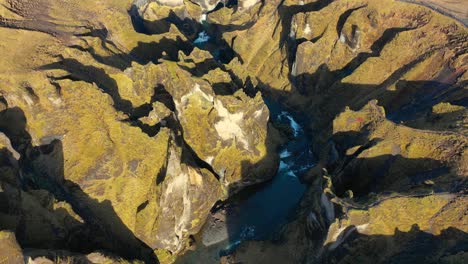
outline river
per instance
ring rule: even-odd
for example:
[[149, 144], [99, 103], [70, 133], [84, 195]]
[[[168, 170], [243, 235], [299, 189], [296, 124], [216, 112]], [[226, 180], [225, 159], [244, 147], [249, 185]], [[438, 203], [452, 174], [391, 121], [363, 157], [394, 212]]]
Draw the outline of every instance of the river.
[[224, 221], [213, 222], [213, 218], [209, 219], [203, 230], [196, 237], [196, 249], [187, 253], [178, 259], [177, 264], [208, 263], [219, 263], [219, 258], [235, 249], [243, 240], [273, 240], [280, 230], [294, 214], [307, 186], [301, 183], [300, 178], [303, 174], [314, 166], [315, 159], [303, 128], [306, 121], [288, 112], [275, 102], [264, 100], [270, 110], [270, 120], [274, 123], [290, 126], [292, 132], [288, 142], [279, 149], [280, 161], [278, 171], [271, 181], [254, 187], [238, 194], [230, 200], [231, 205], [227, 204]]

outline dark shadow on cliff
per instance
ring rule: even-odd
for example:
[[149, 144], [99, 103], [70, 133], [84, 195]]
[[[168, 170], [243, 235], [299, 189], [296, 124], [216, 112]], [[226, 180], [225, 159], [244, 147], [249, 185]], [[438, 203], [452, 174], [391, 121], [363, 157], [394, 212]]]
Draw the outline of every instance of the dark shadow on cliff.
[[[385, 197], [391, 194], [397, 194], [403, 196], [407, 196], [442, 192], [457, 193], [468, 187], [468, 181], [451, 169], [454, 165], [447, 161], [441, 161], [428, 158], [408, 158], [402, 155], [406, 150], [401, 148], [399, 138], [369, 138], [370, 129], [367, 124], [358, 132], [353, 131], [332, 133], [330, 130], [326, 143], [322, 148], [321, 158], [322, 164], [332, 176], [334, 191], [338, 196], [346, 196], [348, 189], [352, 191], [355, 198], [365, 201], [368, 195], [375, 194]], [[453, 155], [457, 155], [457, 146], [448, 143], [439, 146]], [[385, 142], [381, 146], [387, 149], [391, 143], [391, 148], [384, 152], [388, 154], [373, 155], [372, 152], [382, 148], [375, 148], [380, 142]]]
[[[229, 254], [235, 248], [237, 241], [242, 240], [273, 239], [275, 235], [292, 217], [307, 186], [301, 184], [300, 180], [292, 175], [288, 176], [284, 169], [278, 170], [279, 161], [278, 152], [280, 143], [285, 144], [285, 138], [292, 137], [294, 133], [288, 125], [290, 120], [285, 116], [279, 123], [278, 116], [287, 110], [280, 108], [278, 103], [269, 102], [270, 112], [270, 120], [274, 120], [268, 124], [265, 144], [267, 148], [264, 158], [256, 162], [241, 159], [241, 178], [238, 182], [230, 184], [228, 188], [229, 199], [214, 206], [206, 224], [205, 232], [199, 236], [198, 247], [203, 243], [214, 243], [213, 241], [225, 241], [233, 246], [232, 248], [221, 248], [211, 252], [214, 259], [222, 255]], [[298, 163], [291, 165], [299, 178], [306, 170], [300, 170], [306, 165], [311, 166], [308, 145], [303, 141], [297, 140], [296, 143], [286, 148], [293, 153], [289, 161], [297, 157]], [[176, 263], [196, 263], [200, 262], [212, 263], [196, 252], [189, 252], [183, 256]], [[228, 176], [226, 172], [218, 172], [222, 183]], [[284, 161], [289, 159], [284, 157]]]
[[[350, 62], [341, 69], [331, 70], [324, 64], [319, 67], [317, 71], [311, 74], [301, 74], [297, 76], [289, 76], [293, 89], [292, 93], [276, 91], [263, 83], [258, 84], [260, 89], [273, 98], [283, 98], [295, 93], [309, 98], [301, 107], [314, 125], [306, 129], [309, 136], [320, 135], [319, 144], [314, 146], [317, 153], [327, 144], [336, 140], [335, 146], [336, 150], [335, 160], [342, 160], [343, 163], [336, 164], [330, 168], [330, 174], [337, 175], [333, 184], [339, 196], [343, 196], [347, 190], [352, 190], [358, 199], [373, 193], [387, 198], [393, 192], [401, 196], [413, 196], [419, 193], [444, 192], [458, 192], [466, 188], [466, 182], [456, 175], [451, 174], [450, 170], [453, 165], [430, 159], [407, 159], [397, 152], [391, 154], [365, 158], [357, 158], [359, 154], [379, 143], [381, 139], [370, 140], [366, 135], [356, 135], [352, 133], [333, 134], [332, 120], [348, 106], [355, 110], [359, 110], [371, 100], [379, 99], [379, 106], [385, 107], [388, 119], [396, 123], [408, 122], [426, 115], [431, 111], [433, 106], [441, 102], [450, 102], [457, 105], [466, 101], [466, 94], [462, 94], [467, 83], [456, 84], [457, 77], [446, 79], [442, 74], [431, 81], [410, 81], [402, 80], [407, 73], [438, 50], [434, 49], [422, 54], [414, 60], [396, 70], [380, 84], [356, 84], [343, 82], [344, 79], [352, 74], [364, 63], [371, 58], [379, 57], [386, 45], [392, 41], [401, 33], [413, 30], [425, 24], [421, 23], [414, 27], [404, 27], [388, 28], [371, 46], [369, 52], [358, 53]], [[280, 48], [286, 48], [290, 68], [296, 58], [295, 50], [300, 43], [290, 39], [289, 34], [293, 14], [321, 9], [332, 1], [318, 1], [304, 6], [280, 7], [278, 11], [280, 13], [282, 26]], [[238, 205], [233, 203], [232, 207], [223, 208], [230, 241], [234, 243], [242, 232], [247, 238], [256, 231], [247, 227], [244, 232], [238, 230], [237, 224], [242, 218]], [[344, 25], [352, 12], [363, 7], [357, 7], [342, 15], [336, 28], [338, 40]], [[268, 183], [258, 188], [254, 187], [246, 191], [246, 196], [253, 196], [265, 187]], [[347, 156], [345, 152], [347, 148], [361, 145], [355, 154]], [[355, 48], [356, 39], [353, 32], [351, 39], [346, 38], [345, 44]], [[444, 182], [447, 175], [453, 180], [452, 186]], [[243, 167], [248, 168], [252, 165], [247, 162]], [[439, 179], [444, 186], [439, 188]], [[290, 101], [285, 103], [294, 106]], [[263, 211], [263, 207], [256, 210]], [[279, 205], [280, 201], [273, 205]], [[276, 217], [269, 215], [265, 217]]]
[[[452, 165], [429, 159], [408, 159], [397, 153], [369, 158], [357, 158], [358, 154], [379, 143], [379, 139], [371, 140], [361, 135], [344, 134], [333, 135], [332, 120], [348, 106], [357, 111], [373, 99], [378, 99], [380, 105], [385, 107], [388, 119], [397, 123], [413, 120], [427, 114], [435, 104], [448, 101], [454, 104], [464, 98], [463, 89], [466, 83], [455, 84], [456, 78], [449, 80], [439, 75], [432, 81], [407, 81], [401, 80], [405, 74], [436, 51], [432, 50], [420, 56], [413, 61], [398, 69], [379, 85], [344, 83], [342, 80], [350, 75], [370, 58], [379, 57], [386, 44], [391, 42], [398, 34], [415, 29], [417, 27], [403, 27], [401, 28], [388, 28], [372, 45], [370, 51], [360, 53], [341, 69], [331, 71], [325, 64], [320, 66], [315, 73], [290, 76], [290, 80], [293, 85], [293, 92], [309, 98], [301, 107], [311, 119], [312, 126], [305, 129], [309, 135], [321, 135], [314, 150], [319, 153], [324, 145], [337, 139], [340, 144], [354, 144], [349, 147], [362, 145], [355, 155], [347, 157], [343, 151], [349, 148], [339, 149], [334, 160], [345, 160], [336, 168], [330, 168], [330, 173], [337, 176], [333, 185], [338, 187], [336, 191], [341, 197], [348, 190], [352, 190], [357, 197], [363, 197], [373, 192], [383, 196], [389, 195], [392, 190], [402, 196], [411, 195], [420, 192], [424, 193], [445, 191], [458, 192], [466, 186], [466, 182], [457, 178], [451, 187], [446, 185], [440, 190], [437, 181], [442, 178], [442, 185], [446, 175], [458, 178], [449, 171]], [[280, 7], [282, 28], [280, 48], [286, 46], [290, 67], [294, 61], [297, 43], [289, 39], [289, 29], [293, 15], [308, 10], [318, 10], [326, 6], [330, 1], [318, 1], [305, 8], [300, 6], [294, 7]], [[258, 88], [272, 98], [285, 98], [291, 93], [277, 91], [260, 82]], [[362, 7], [358, 7], [343, 15], [337, 28], [338, 34], [350, 13]], [[235, 212], [227, 215], [226, 223], [239, 221], [239, 214]], [[236, 241], [239, 231], [227, 224], [232, 240]], [[347, 40], [346, 44], [351, 45], [355, 40]], [[294, 106], [290, 101], [285, 103]], [[395, 87], [392, 91], [391, 86]]]
[[[135, 31], [139, 33], [150, 35], [156, 35], [168, 33], [171, 25], [176, 26], [178, 30], [182, 33], [187, 40], [185, 42], [178, 40], [177, 44], [179, 50], [183, 50], [186, 54], [190, 53], [194, 46], [207, 51], [211, 53], [214, 59], [221, 63], [229, 63], [234, 57], [238, 57], [237, 55], [231, 47], [222, 37], [222, 32], [237, 30], [240, 28], [234, 26], [229, 29], [221, 25], [204, 23], [189, 17], [185, 13], [178, 14], [172, 10], [170, 11], [168, 16], [154, 21], [149, 21], [142, 18], [138, 11], [138, 6], [132, 5], [129, 11]], [[207, 32], [209, 36], [209, 40], [205, 43], [196, 44], [195, 41], [201, 32]], [[148, 57], [152, 53], [151, 49], [142, 48], [145, 52], [138, 53], [139, 56], [143, 58]], [[164, 45], [158, 44], [155, 48], [160, 48], [164, 47], [173, 49], [175, 45]], [[171, 60], [177, 61], [177, 56], [170, 56]], [[158, 60], [153, 56], [151, 61], [155, 62]], [[245, 29], [249, 27], [248, 25]]]
[[[157, 64], [160, 59], [164, 59], [173, 61], [177, 61], [179, 51], [189, 54], [194, 48], [193, 44], [187, 41], [182, 40], [180, 36], [176, 36], [175, 38], [169, 38], [164, 36], [160, 40], [149, 42], [138, 42], [136, 47], [127, 53], [120, 51], [117, 54], [105, 46], [102, 47], [115, 55], [107, 56], [101, 56], [92, 46], [84, 47], [77, 45], [68, 46], [83, 52], [88, 52], [94, 59], [100, 63], [119, 69], [123, 71], [131, 66], [132, 62], [136, 62], [140, 64], [145, 65], [150, 62]], [[100, 42], [105, 43], [105, 39]]]
[[[138, 14], [137, 7], [133, 5], [129, 11], [136, 32], [149, 35], [160, 35], [161, 39], [150, 42], [141, 42], [129, 52], [125, 52], [119, 49], [112, 41], [108, 40], [108, 33], [106, 29], [90, 29], [88, 33], [82, 34], [76, 34], [76, 36], [90, 36], [99, 38], [101, 42], [101, 47], [114, 55], [108, 56], [102, 56], [91, 46], [85, 47], [78, 45], [71, 45], [70, 47], [84, 52], [88, 52], [95, 60], [106, 65], [122, 70], [129, 68], [132, 62], [137, 62], [144, 65], [150, 62], [157, 64], [162, 59], [173, 61], [179, 61], [179, 52], [181, 51], [187, 55], [191, 53], [195, 46], [211, 53], [218, 67], [232, 60], [237, 55], [226, 41], [222, 38], [221, 34], [220, 25], [203, 24], [182, 14], [177, 14], [171, 10], [168, 17], [155, 21], [148, 21], [144, 19]], [[177, 28], [186, 39], [185, 41], [179, 36], [170, 39], [162, 34], [168, 33], [171, 25], [175, 25]], [[206, 43], [194, 44], [195, 40], [202, 31], [208, 32], [210, 38]]]
[[[329, 71], [325, 64], [319, 67], [318, 71], [312, 74], [301, 74], [294, 79], [301, 80], [300, 83], [296, 83], [295, 89], [308, 98], [308, 103], [302, 105], [308, 113], [320, 113], [320, 115], [311, 115], [313, 126], [320, 128], [322, 131], [314, 131], [315, 134], [325, 135], [324, 138], [329, 138], [332, 134], [332, 129], [331, 125], [334, 118], [348, 106], [353, 110], [359, 110], [370, 101], [375, 99], [378, 100], [378, 105], [385, 108], [387, 118], [396, 123], [409, 123], [417, 119], [423, 118], [431, 114], [432, 107], [442, 102], [448, 102], [457, 106], [460, 100], [467, 97], [463, 89], [467, 85], [466, 81], [458, 84], [453, 81], [448, 82], [433, 80], [435, 81], [413, 81], [399, 80], [403, 75], [403, 73], [391, 83], [385, 81], [380, 84], [373, 85], [346, 83], [341, 82], [341, 70], [337, 71]], [[265, 88], [275, 96], [286, 96], [287, 94], [279, 92], [271, 91], [271, 89]], [[424, 124], [414, 124], [413, 127], [418, 128], [423, 128]], [[390, 85], [394, 85], [394, 89], [387, 89]], [[328, 132], [324, 133], [322, 128], [327, 128]], [[260, 87], [268, 87], [260, 83]], [[442, 76], [435, 79], [443, 79]]]
[[[467, 81], [457, 84], [456, 80], [464, 73], [447, 67], [431, 80], [425, 81], [407, 81], [402, 79], [408, 72], [444, 47], [435, 47], [418, 56], [413, 60], [397, 69], [389, 76], [379, 84], [372, 85], [347, 83], [342, 80], [351, 75], [364, 63], [370, 58], [379, 57], [385, 46], [401, 33], [419, 28], [425, 25], [425, 22], [418, 22], [418, 26], [394, 28], [387, 28], [377, 40], [370, 47], [370, 52], [360, 52], [341, 69], [331, 70], [324, 64], [320, 65], [315, 72], [288, 76], [294, 88], [292, 93], [297, 93], [308, 98], [309, 104], [305, 104], [305, 112], [314, 112], [321, 111], [320, 119], [315, 126], [322, 128], [326, 123], [330, 123], [336, 115], [343, 111], [346, 106], [350, 106], [353, 110], [358, 110], [371, 100], [375, 99], [379, 100], [379, 105], [384, 106], [388, 119], [397, 123], [409, 121], [426, 116], [433, 106], [439, 103], [448, 101], [458, 105], [467, 96], [462, 92]], [[351, 15], [345, 13], [341, 22], [337, 26], [338, 38], [343, 24], [346, 20], [346, 15]], [[346, 39], [344, 44], [352, 48], [350, 41], [355, 41]], [[301, 59], [294, 54], [293, 59], [300, 63]], [[348, 10], [352, 12], [361, 7]], [[270, 90], [267, 86], [263, 88]]]
[[149, 102], [136, 107], [133, 106], [132, 102], [121, 97], [118, 86], [116, 81], [107, 74], [104, 69], [98, 68], [93, 66], [85, 65], [74, 59], [62, 59], [61, 61], [42, 66], [37, 69], [42, 70], [46, 70], [63, 69], [71, 74], [60, 77], [49, 77], [56, 87], [61, 87], [58, 81], [67, 79], [74, 81], [83, 81], [92, 84], [96, 84], [101, 91], [107, 94], [112, 98], [114, 108], [118, 111], [125, 113], [128, 117], [127, 119], [122, 121], [139, 128], [150, 137], [155, 136], [161, 127], [160, 123], [151, 126], [143, 123], [138, 119], [147, 116], [153, 109], [152, 104], [157, 101], [162, 103], [172, 110], [174, 109], [173, 100], [162, 84], [157, 84], [154, 88], [153, 94]]
[[[447, 78], [442, 74], [435, 77], [433, 81], [405, 81], [400, 79], [418, 64], [439, 50], [435, 48], [419, 56], [414, 60], [396, 70], [385, 80], [380, 84], [373, 85], [346, 83], [342, 80], [352, 74], [356, 69], [370, 58], [378, 57], [385, 46], [395, 38], [399, 33], [415, 29], [423, 24], [416, 27], [388, 28], [383, 33], [371, 46], [371, 51], [359, 53], [341, 69], [331, 70], [324, 64], [320, 65], [314, 73], [303, 73], [296, 75], [290, 74], [289, 79], [292, 85], [292, 92], [279, 91], [271, 88], [266, 84], [259, 82], [258, 88], [273, 98], [287, 98], [291, 94], [302, 97], [300, 105], [295, 105], [290, 99], [288, 103], [291, 107], [300, 109], [309, 114], [311, 126], [306, 129], [312, 135], [320, 135], [314, 148], [316, 152], [332, 136], [332, 120], [348, 106], [357, 111], [371, 100], [377, 99], [380, 105], [384, 107], [390, 120], [398, 123], [417, 119], [428, 114], [437, 103], [449, 101], [455, 103], [467, 95], [463, 95], [463, 87], [467, 83], [455, 84], [457, 77]], [[286, 44], [290, 45], [288, 55], [290, 68], [295, 59], [298, 64], [302, 58], [296, 58], [295, 50], [297, 43], [290, 39], [286, 31], [283, 35], [280, 47]], [[341, 21], [337, 27], [337, 31], [341, 30], [342, 25], [350, 14], [363, 7], [356, 7], [348, 13], [342, 15]], [[287, 11], [294, 14], [303, 11], [299, 6], [295, 8], [282, 7]], [[283, 22], [290, 18], [287, 13], [282, 15]], [[323, 7], [327, 1], [323, 1], [318, 8]], [[351, 45], [346, 41], [345, 45]]]
[[[401, 76], [408, 71], [410, 67], [402, 68], [381, 85], [360, 85], [341, 83], [342, 79], [348, 76], [369, 58], [379, 56], [384, 45], [389, 42], [399, 33], [411, 29], [405, 28], [395, 28], [386, 30], [381, 38], [372, 45], [370, 53], [361, 53], [341, 70], [331, 71], [323, 64], [316, 73], [309, 75], [291, 76], [291, 81], [301, 94], [312, 97], [309, 109], [316, 113], [321, 122], [330, 124], [333, 118], [348, 105], [357, 110], [364, 105], [371, 99], [379, 98], [389, 110], [390, 116], [396, 122], [402, 121], [401, 116], [408, 118], [414, 112], [418, 114], [422, 111], [427, 111], [435, 104], [445, 99], [448, 95], [445, 91], [454, 87], [441, 82], [426, 82], [422, 83], [398, 81]], [[376, 179], [374, 174], [365, 179], [371, 182], [353, 182], [360, 172], [355, 167], [369, 167], [371, 172], [376, 172], [376, 176], [394, 163], [408, 164], [410, 168], [422, 168], [429, 163], [434, 169], [413, 177], [416, 184], [438, 177], [440, 173], [446, 173], [446, 167], [432, 160], [407, 160], [397, 155], [389, 155], [364, 160], [351, 158], [347, 160], [346, 169], [341, 173], [344, 183], [340, 185], [338, 192], [340, 194], [349, 189], [353, 189], [359, 197], [370, 189], [381, 191], [382, 181], [388, 180], [386, 174]], [[123, 69], [121, 65], [128, 65], [132, 61], [143, 63], [151, 61], [157, 63], [158, 59], [167, 56], [172, 60], [177, 60], [177, 51], [180, 47], [167, 51], [162, 47], [152, 53], [152, 48], [158, 48], [157, 43], [141, 43], [128, 57], [124, 58], [125, 64], [116, 64], [116, 68]], [[103, 82], [99, 86], [110, 94], [120, 111], [133, 113], [133, 107], [120, 98], [115, 82], [101, 70], [81, 65], [75, 65], [70, 68], [83, 68], [87, 71], [98, 72], [99, 76], [90, 79], [84, 74], [71, 77], [77, 80], [83, 79], [89, 82]], [[281, 45], [288, 45], [288, 58], [291, 63], [294, 58], [290, 55], [295, 53], [296, 43], [291, 44], [288, 39], [289, 29], [293, 15], [299, 12], [318, 10], [332, 1], [319, 1], [303, 6], [280, 9], [283, 24], [281, 36]], [[226, 214], [226, 222], [230, 239], [234, 240], [242, 234], [248, 238], [252, 231], [248, 228], [243, 231], [236, 229], [235, 225], [240, 219], [235, 204]], [[247, 185], [254, 184], [250, 172], [255, 169], [271, 162], [271, 160], [266, 159], [254, 164], [244, 161], [242, 165], [242, 184]], [[213, 60], [185, 70], [197, 76], [201, 76], [214, 67]], [[214, 37], [213, 48], [208, 47], [214, 58], [223, 62], [230, 59], [219, 59], [218, 46], [226, 45], [218, 42], [218, 37]], [[156, 21], [154, 25], [155, 33], [167, 31], [165, 23], [178, 23], [180, 22]], [[136, 21], [135, 27], [136, 31], [146, 32], [148, 27], [147, 21]], [[230, 29], [222, 26], [218, 26], [213, 29], [215, 36]], [[221, 83], [216, 90], [220, 90], [219, 94], [229, 94], [229, 90]], [[321, 131], [327, 139], [332, 137], [332, 129], [328, 126], [326, 131]], [[100, 58], [103, 63], [113, 65], [115, 60], [111, 58]], [[386, 87], [397, 81], [396, 91], [387, 91]], [[197, 166], [211, 168], [206, 162], [199, 160]], [[267, 152], [267, 157], [274, 155], [277, 150], [269, 148]], [[274, 171], [265, 171], [263, 177], [273, 176]], [[232, 194], [237, 193], [238, 187], [234, 186], [228, 191]], [[187, 148], [187, 155], [197, 156], [192, 150]], [[192, 39], [197, 35], [186, 31], [187, 36]], [[316, 101], [313, 95], [321, 95], [323, 99]], [[276, 201], [268, 206], [275, 206], [283, 201]], [[109, 205], [105, 203], [104, 208], [110, 211]], [[169, 41], [162, 46], [174, 44]], [[276, 217], [271, 215], [262, 215], [262, 217]], [[426, 88], [419, 93], [415, 91], [420, 91], [422, 86]], [[191, 44], [184, 43], [182, 48]], [[426, 100], [418, 101], [421, 96]], [[370, 146], [378, 142], [369, 142]], [[180, 145], [188, 145], [184, 141]], [[259, 191], [255, 187], [253, 193]], [[336, 95], [343, 95], [339, 99]], [[93, 200], [88, 202], [93, 205]], [[82, 193], [78, 188], [77, 192]], [[189, 23], [199, 23], [193, 21]], [[267, 138], [271, 137], [270, 133]]]
[[[209, 58], [201, 62], [194, 63], [192, 59], [189, 58], [180, 63], [179, 66], [181, 68], [193, 75], [193, 76], [201, 78], [209, 82], [212, 87], [215, 94], [218, 95], [233, 95], [237, 90], [245, 88], [243, 82], [239, 77], [235, 75], [233, 71], [229, 69], [223, 64], [219, 63], [218, 61], [213, 58]], [[215, 69], [220, 69], [224, 72], [228, 74], [230, 78], [230, 82], [214, 82], [209, 78], [214, 76], [210, 75], [210, 71], [217, 70]], [[256, 90], [252, 93], [246, 93], [251, 97], [255, 96]]]
[[281, 30], [280, 37], [279, 48], [285, 48], [289, 69], [291, 70], [295, 57], [297, 46], [304, 40], [296, 40], [290, 37], [290, 32], [293, 18], [296, 14], [310, 12], [314, 11], [318, 11], [324, 8], [334, 1], [331, 0], [321, 0], [313, 2], [307, 4], [299, 5], [285, 6], [282, 2], [278, 9], [278, 13], [281, 18], [277, 23], [281, 23]]
[[407, 232], [396, 229], [393, 235], [370, 235], [360, 234], [353, 225], [342, 232], [338, 239], [346, 237], [344, 241], [340, 244], [328, 244], [321, 263], [350, 263], [359, 260], [359, 263], [412, 263], [464, 263], [468, 249], [468, 234], [461, 230], [451, 227], [441, 231], [439, 235], [432, 234], [428, 232], [421, 230], [417, 224], [414, 224], [411, 229]]
[[[179, 37], [177, 36], [175, 40], [164, 37], [157, 42], [153, 42], [147, 43], [143, 42], [139, 42], [137, 46], [130, 51], [129, 55], [134, 58], [135, 61], [143, 65], [144, 65], [150, 62], [157, 64], [159, 59], [164, 59], [174, 61], [178, 61], [178, 55], [179, 51], [189, 54], [193, 50], [193, 46], [190, 42], [184, 41]], [[128, 65], [129, 68], [132, 65]]]
[[410, 127], [426, 130], [441, 131], [447, 131], [451, 130], [460, 131], [460, 133], [463, 133], [463, 124], [467, 121], [465, 121], [465, 105], [458, 105], [456, 101], [455, 102], [451, 102], [455, 104], [451, 106], [458, 107], [463, 106], [464, 108], [443, 113], [432, 113], [428, 111], [425, 115], [419, 118], [410, 121], [405, 124]]
[[[31, 238], [29, 232], [43, 232], [43, 230], [31, 230], [34, 226], [27, 225], [33, 223], [21, 217], [16, 230], [19, 243], [24, 247], [55, 249], [64, 249], [77, 252], [88, 253], [92, 251], [104, 250], [116, 255], [131, 259], [139, 259], [149, 263], [159, 263], [152, 250], [135, 236], [124, 224], [114, 210], [109, 200], [101, 202], [88, 196], [77, 184], [64, 178], [64, 161], [62, 144], [60, 136], [41, 138], [42, 144], [36, 147], [32, 143], [32, 138], [27, 131], [27, 120], [22, 110], [16, 106], [0, 112], [0, 132], [4, 133], [9, 139], [13, 148], [21, 155], [17, 164], [18, 179], [9, 179], [9, 184], [16, 184], [18, 189], [24, 192], [32, 193], [42, 190], [46, 190], [58, 200], [67, 202], [84, 222], [78, 222], [74, 216], [70, 215], [63, 209], [44, 209], [57, 213], [70, 220], [64, 230], [51, 230], [52, 234]], [[21, 212], [24, 201], [21, 195], [11, 195], [15, 192], [11, 186], [5, 194], [10, 195], [8, 205], [17, 205], [13, 207], [7, 206], [1, 210], [14, 216]], [[2, 157], [4, 165], [9, 163], [14, 165], [11, 153], [6, 157]], [[34, 211], [24, 213], [33, 215]], [[0, 200], [6, 197], [0, 195]], [[4, 181], [3, 176], [0, 180]]]
[[[370, 48], [372, 52], [362, 52], [358, 54], [342, 68], [333, 71], [329, 70], [326, 64], [321, 64], [313, 74], [300, 74], [297, 76], [290, 76], [290, 80], [299, 93], [303, 95], [311, 95], [319, 92], [342, 81], [346, 77], [350, 75], [361, 65], [370, 58], [380, 56], [381, 52], [387, 43], [393, 40], [399, 33], [412, 30], [416, 28], [388, 28], [383, 33], [381, 37], [374, 42]], [[388, 79], [381, 84], [387, 86], [398, 80], [401, 77], [415, 65], [426, 58], [432, 53], [432, 51], [422, 55], [414, 61], [406, 65], [401, 69], [396, 70]]]
[[[449, 165], [435, 160], [425, 158], [419, 159], [409, 159], [399, 155], [394, 155], [389, 154], [370, 158], [356, 158], [352, 159], [344, 166], [332, 171], [335, 191], [338, 196], [343, 196], [347, 190], [353, 191], [354, 196], [358, 198], [365, 196], [371, 193], [382, 195], [394, 193], [398, 193], [403, 195], [408, 194], [439, 192], [448, 191], [454, 193], [461, 191], [465, 186], [458, 185], [463, 182], [463, 178], [453, 175], [450, 171]], [[444, 182], [448, 178], [454, 178], [449, 186]]]
[[[327, 82], [331, 86], [320, 85], [317, 90], [310, 90], [318, 82], [317, 78], [334, 76], [331, 80], [337, 76], [333, 74], [324, 66], [325, 71], [306, 76], [314, 80], [303, 84], [303, 88], [309, 89], [310, 102], [303, 105], [307, 116], [311, 118], [309, 127], [304, 128], [311, 141], [316, 140], [314, 150], [317, 155], [327, 149], [326, 164], [322, 164], [331, 175], [334, 192], [340, 197], [347, 197], [350, 189], [354, 196], [354, 202], [360, 206], [367, 206], [376, 200], [380, 201], [392, 197], [416, 197], [438, 193], [459, 193], [467, 188], [468, 182], [460, 175], [456, 175], [451, 169], [454, 165], [427, 158], [411, 159], [402, 156], [399, 147], [393, 150], [391, 154], [359, 159], [358, 155], [378, 144], [384, 139], [369, 139], [369, 130], [365, 127], [358, 132], [334, 133], [332, 120], [348, 106], [355, 110], [359, 110], [371, 100], [377, 98], [380, 106], [384, 106], [390, 121], [400, 123], [399, 115], [410, 121], [425, 115], [432, 111], [432, 107], [441, 102], [449, 102], [457, 106], [466, 96], [463, 91], [464, 83], [458, 84], [435, 81], [407, 81], [395, 80], [395, 90], [387, 90], [388, 82], [384, 82], [385, 85], [362, 85], [338, 82]], [[261, 83], [258, 87], [272, 98], [284, 98], [286, 105], [291, 105], [287, 98], [289, 93], [276, 91]], [[339, 217], [342, 213], [339, 206], [335, 206], [335, 215]], [[345, 153], [348, 149], [358, 146], [357, 150], [351, 154]], [[309, 211], [315, 208], [310, 205], [305, 205], [303, 210]], [[449, 149], [453, 146], [441, 146], [445, 149]], [[307, 178], [309, 183], [316, 179]]]
[[77, 37], [93, 37], [99, 39], [101, 48], [114, 55], [107, 56], [103, 56], [98, 53], [92, 45], [81, 46], [76, 44], [72, 45], [69, 45], [69, 47], [89, 54], [97, 61], [106, 65], [122, 70], [124, 70], [129, 67], [133, 61], [143, 64], [150, 62], [156, 62], [161, 58], [170, 54], [174, 57], [174, 53], [177, 53], [177, 48], [180, 48], [185, 51], [188, 47], [183, 46], [183, 41], [179, 38], [173, 39], [162, 37], [158, 42], [140, 43], [130, 51], [126, 52], [119, 48], [113, 41], [108, 38], [109, 34], [108, 30], [103, 25], [102, 28], [95, 28], [89, 27], [86, 33], [73, 34]]
[[186, 14], [176, 14], [175, 10], [170, 10], [168, 16], [158, 20], [150, 21], [145, 19], [139, 14], [138, 7], [132, 4], [128, 12], [131, 18], [133, 26], [136, 32], [148, 35], [156, 35], [160, 34], [169, 33], [171, 25], [175, 25], [188, 39], [195, 39], [202, 25], [197, 21], [191, 18], [186, 16]]
[[[221, 255], [231, 254], [240, 241], [251, 240], [282, 240], [278, 234], [284, 225], [290, 221], [297, 212], [300, 201], [307, 187], [300, 180], [308, 169], [314, 166], [315, 159], [305, 136], [302, 131], [298, 132], [291, 128], [289, 118], [293, 118], [303, 126], [306, 120], [302, 120], [303, 116], [297, 116], [282, 107], [280, 103], [267, 100], [267, 104], [270, 110], [270, 121], [266, 141], [267, 150], [265, 158], [257, 162], [242, 161], [242, 178], [239, 183], [230, 185], [229, 192], [231, 198], [222, 205], [214, 208], [214, 213], [212, 218], [208, 223], [214, 226], [215, 231], [220, 225], [227, 230], [227, 239], [231, 247], [220, 252]], [[283, 153], [283, 157], [278, 157], [279, 152]]]
[[181, 68], [191, 73], [193, 76], [198, 77], [202, 77], [210, 71], [222, 67], [224, 67], [213, 58], [208, 58], [201, 62], [197, 62], [195, 63], [192, 59], [188, 59], [183, 61], [185, 63], [193, 64], [193, 66], [191, 67], [183, 65], [180, 65]]

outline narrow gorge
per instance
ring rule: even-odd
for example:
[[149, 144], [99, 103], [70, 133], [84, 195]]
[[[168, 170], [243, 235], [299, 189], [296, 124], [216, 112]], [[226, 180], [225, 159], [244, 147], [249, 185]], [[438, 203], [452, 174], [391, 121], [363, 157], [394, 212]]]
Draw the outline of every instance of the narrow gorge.
[[0, 264], [99, 263], [223, 264], [368, 263], [468, 263], [468, 2], [461, 0], [298, 0], [0, 0], [1, 69], [0, 77]]

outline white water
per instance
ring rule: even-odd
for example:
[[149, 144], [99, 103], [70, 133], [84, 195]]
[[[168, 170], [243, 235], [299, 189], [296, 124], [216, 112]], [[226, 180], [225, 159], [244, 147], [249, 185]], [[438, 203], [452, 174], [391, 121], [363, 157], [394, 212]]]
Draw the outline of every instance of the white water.
[[290, 157], [292, 155], [291, 151], [290, 153], [287, 149], [284, 149], [284, 150], [280, 152], [280, 157], [281, 159]]
[[206, 14], [202, 14], [199, 20], [200, 23], [202, 23], [206, 21], [207, 19], [207, 15]]
[[284, 117], [288, 119], [290, 123], [290, 125], [294, 132], [294, 136], [296, 137], [302, 132], [302, 128], [301, 127], [288, 112], [284, 111], [282, 111], [279, 117]]
[[[280, 158], [278, 171], [271, 181], [267, 183], [246, 199], [242, 199], [233, 212], [226, 215], [226, 221], [219, 224], [226, 228], [222, 232], [228, 231], [228, 236], [227, 240], [211, 246], [212, 250], [200, 248], [200, 251], [195, 252], [186, 256], [179, 260], [178, 264], [209, 263], [200, 257], [204, 253], [216, 260], [219, 261], [219, 256], [233, 251], [242, 241], [249, 240], [269, 240], [288, 220], [288, 216], [294, 214], [294, 210], [299, 203], [307, 187], [301, 183], [299, 179], [303, 173], [314, 166], [314, 158], [307, 138], [298, 122], [293, 118], [291, 114], [282, 110], [277, 104], [268, 104], [270, 111], [272, 120], [291, 127], [294, 137], [282, 147], [279, 153]], [[202, 236], [219, 235], [215, 233], [220, 231], [214, 230], [214, 233], [211, 228], [204, 231]]]
[[210, 38], [208, 34], [204, 31], [203, 31], [198, 34], [198, 38], [196, 40], [195, 38], [194, 44], [200, 44], [208, 42]]

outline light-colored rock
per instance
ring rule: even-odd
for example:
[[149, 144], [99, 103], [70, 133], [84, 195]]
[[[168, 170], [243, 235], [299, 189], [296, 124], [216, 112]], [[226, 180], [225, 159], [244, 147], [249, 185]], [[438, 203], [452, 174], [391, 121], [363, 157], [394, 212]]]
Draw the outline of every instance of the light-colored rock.
[[24, 263], [21, 249], [16, 240], [15, 235], [12, 231], [1, 230], [0, 233], [0, 259], [3, 263], [20, 264]]

